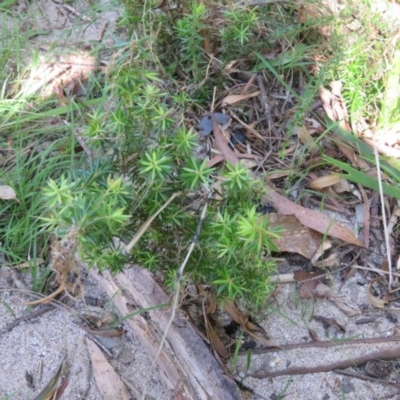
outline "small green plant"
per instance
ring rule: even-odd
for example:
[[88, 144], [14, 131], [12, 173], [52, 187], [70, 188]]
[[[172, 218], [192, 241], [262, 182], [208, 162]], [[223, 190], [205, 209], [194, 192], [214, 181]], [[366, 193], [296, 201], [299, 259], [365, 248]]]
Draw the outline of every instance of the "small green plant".
[[204, 4], [193, 1], [188, 14], [177, 21], [176, 28], [177, 38], [179, 38], [180, 45], [181, 61], [183, 69], [191, 72], [192, 76], [196, 81], [201, 80], [204, 76], [205, 70], [208, 62], [207, 61], [203, 47], [203, 43], [204, 39], [201, 33], [207, 27], [203, 22], [203, 20], [207, 11]]
[[121, 249], [112, 247], [112, 238], [120, 233], [129, 216], [125, 211], [128, 201], [132, 198], [130, 185], [123, 183], [121, 178], [114, 178], [107, 174], [107, 169], [101, 170], [82, 170], [68, 176], [63, 175], [56, 181], [50, 178], [44, 190], [45, 201], [44, 205], [47, 216], [41, 217], [43, 229], [49, 232], [57, 232], [61, 238], [73, 230], [77, 232], [78, 251], [82, 259], [91, 266], [96, 265], [99, 269], [108, 268], [115, 272], [119, 270], [123, 265], [124, 258]]
[[220, 34], [223, 47], [223, 53], [226, 60], [227, 61], [243, 56], [247, 56], [250, 52], [255, 50], [254, 45], [260, 45], [255, 39], [258, 31], [259, 15], [257, 8], [249, 9], [236, 7], [233, 5], [232, 7], [224, 12], [225, 21], [225, 25], [222, 29]]

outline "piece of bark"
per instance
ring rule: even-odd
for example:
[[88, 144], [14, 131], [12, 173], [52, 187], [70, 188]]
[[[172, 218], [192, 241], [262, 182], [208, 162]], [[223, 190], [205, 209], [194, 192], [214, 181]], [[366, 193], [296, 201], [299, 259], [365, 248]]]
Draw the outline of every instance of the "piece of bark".
[[[238, 400], [242, 398], [234, 381], [226, 376], [212, 354], [210, 350], [197, 334], [194, 328], [188, 320], [177, 317], [169, 330], [166, 342], [156, 362], [163, 384], [168, 388], [175, 399], [201, 399]], [[136, 311], [165, 304], [170, 302], [167, 296], [155, 281], [149, 271], [134, 267], [124, 273], [120, 273], [114, 276], [106, 272], [102, 277], [93, 268], [91, 271], [113, 302], [120, 314], [124, 317]], [[158, 350], [159, 345], [168, 323], [170, 316], [170, 308], [162, 307], [148, 312], [149, 317], [140, 314], [127, 318], [126, 322], [133, 333], [143, 345], [152, 361]]]

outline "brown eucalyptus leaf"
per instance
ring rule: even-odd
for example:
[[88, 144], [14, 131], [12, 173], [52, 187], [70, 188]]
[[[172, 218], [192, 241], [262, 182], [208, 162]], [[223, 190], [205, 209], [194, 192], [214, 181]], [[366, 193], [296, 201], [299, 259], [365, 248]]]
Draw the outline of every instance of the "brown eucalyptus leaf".
[[328, 216], [317, 211], [308, 209], [296, 204], [273, 190], [266, 196], [266, 201], [271, 200], [277, 208], [279, 213], [286, 215], [295, 215], [303, 225], [316, 231], [337, 238], [354, 245], [362, 247], [362, 244], [351, 230], [337, 223]]
[[258, 96], [260, 93], [260, 91], [255, 91], [257, 92], [247, 93], [249, 94], [230, 95], [226, 96], [222, 101], [222, 106], [232, 105], [237, 103], [243, 100], [254, 97]]
[[208, 317], [206, 315], [205, 319], [207, 324], [207, 333], [208, 331], [210, 341], [214, 349], [218, 354], [221, 357], [227, 359], [230, 355], [230, 354], [216, 333], [210, 322]]
[[331, 174], [320, 177], [319, 177], [311, 181], [311, 182], [308, 186], [312, 189], [319, 190], [332, 186], [339, 183], [341, 179], [342, 178], [338, 175], [334, 174]]
[[215, 142], [218, 149], [224, 157], [226, 161], [230, 162], [233, 165], [238, 164], [239, 160], [235, 153], [229, 147], [227, 138], [225, 138], [219, 126], [218, 125], [216, 120], [214, 114], [212, 116], [213, 130], [215, 138]]
[[297, 135], [302, 144], [306, 146], [306, 147], [310, 149], [314, 147], [316, 144], [310, 133], [307, 128], [303, 125], [300, 127], [295, 127], [293, 131], [294, 134]]
[[270, 228], [279, 227], [283, 228], [284, 231], [280, 234], [279, 239], [274, 240], [274, 243], [281, 252], [288, 252], [300, 254], [309, 259], [312, 258], [320, 246], [322, 239], [322, 235], [314, 230], [308, 228], [301, 224], [295, 215], [284, 215], [276, 213], [269, 213], [269, 224]]

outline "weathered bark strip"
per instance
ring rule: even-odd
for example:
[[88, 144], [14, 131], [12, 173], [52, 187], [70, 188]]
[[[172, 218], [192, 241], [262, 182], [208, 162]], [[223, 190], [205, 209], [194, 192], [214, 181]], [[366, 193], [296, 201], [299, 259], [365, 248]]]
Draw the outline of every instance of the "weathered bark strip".
[[348, 358], [348, 359], [329, 364], [312, 367], [292, 367], [285, 369], [271, 372], [251, 374], [250, 376], [255, 378], [262, 379], [269, 377], [275, 377], [287, 375], [300, 375], [314, 373], [329, 372], [337, 369], [339, 370], [359, 366], [371, 360], [392, 360], [400, 358], [400, 347], [394, 347], [396, 348], [376, 352], [355, 358]]
[[[173, 393], [173, 398], [184, 400], [198, 399], [239, 400], [241, 396], [236, 384], [224, 374], [214, 357], [188, 320], [180, 319], [173, 323], [168, 334], [166, 343], [157, 361], [157, 366], [164, 384]], [[124, 273], [120, 273], [114, 277], [107, 273], [102, 278], [95, 271], [91, 272], [97, 276], [101, 285], [107, 293], [123, 317], [136, 311], [167, 303], [169, 299], [148, 271], [134, 267]], [[133, 333], [140, 341], [152, 360], [155, 356], [169, 319], [170, 312], [168, 308], [160, 308], [148, 312], [149, 317], [145, 318], [143, 314], [136, 315], [126, 320]]]

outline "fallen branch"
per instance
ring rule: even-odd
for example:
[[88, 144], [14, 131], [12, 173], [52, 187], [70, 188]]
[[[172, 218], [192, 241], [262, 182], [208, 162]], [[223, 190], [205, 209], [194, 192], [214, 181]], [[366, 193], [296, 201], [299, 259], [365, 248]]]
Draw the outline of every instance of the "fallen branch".
[[[151, 360], [155, 359], [160, 378], [168, 391], [170, 391], [172, 398], [191, 399], [200, 399], [237, 400], [241, 398], [239, 391], [232, 379], [224, 374], [210, 350], [199, 336], [189, 321], [177, 315], [173, 324], [169, 325], [172, 310], [154, 308], [158, 305], [169, 303], [169, 299], [147, 270], [135, 267], [114, 276], [105, 271], [102, 276], [92, 268], [89, 273], [98, 280], [99, 285], [105, 290], [116, 308], [123, 317], [128, 329], [142, 345]], [[159, 356], [154, 358], [159, 351], [163, 332], [167, 332], [166, 340]], [[146, 315], [139, 311], [147, 309]]]
[[208, 200], [204, 204], [198, 225], [191, 244], [188, 250], [185, 258], [177, 272], [174, 290], [175, 290], [173, 297], [172, 306], [172, 310], [171, 315], [167, 324], [164, 330], [163, 335], [160, 342], [159, 347], [154, 357], [146, 378], [142, 395], [141, 399], [145, 400], [148, 386], [149, 383], [155, 368], [157, 364], [158, 358], [163, 350], [164, 345], [167, 339], [168, 334], [171, 328], [172, 323], [174, 322], [175, 316], [179, 306], [178, 304], [179, 300], [181, 279], [185, 268], [195, 246], [197, 244], [202, 225], [206, 215]]
[[[334, 339], [327, 341], [319, 341], [303, 343], [298, 343], [286, 345], [279, 345], [279, 347], [264, 347], [251, 350], [253, 354], [264, 354], [270, 352], [274, 352], [282, 350], [287, 351], [285, 350], [312, 348], [325, 348], [334, 347], [342, 345], [365, 344], [376, 344], [396, 342], [400, 342], [400, 336], [393, 336], [391, 337], [384, 337], [361, 339], [339, 339], [335, 341]], [[248, 349], [239, 351], [239, 355], [245, 355], [248, 353]]]
[[371, 360], [392, 360], [400, 358], [400, 347], [395, 347], [394, 349], [379, 351], [355, 358], [348, 358], [348, 359], [328, 364], [312, 367], [291, 367], [281, 370], [269, 372], [250, 374], [249, 376], [254, 378], [261, 379], [271, 377], [275, 377], [287, 375], [300, 375], [325, 372], [344, 369], [352, 367], [357, 367]]

